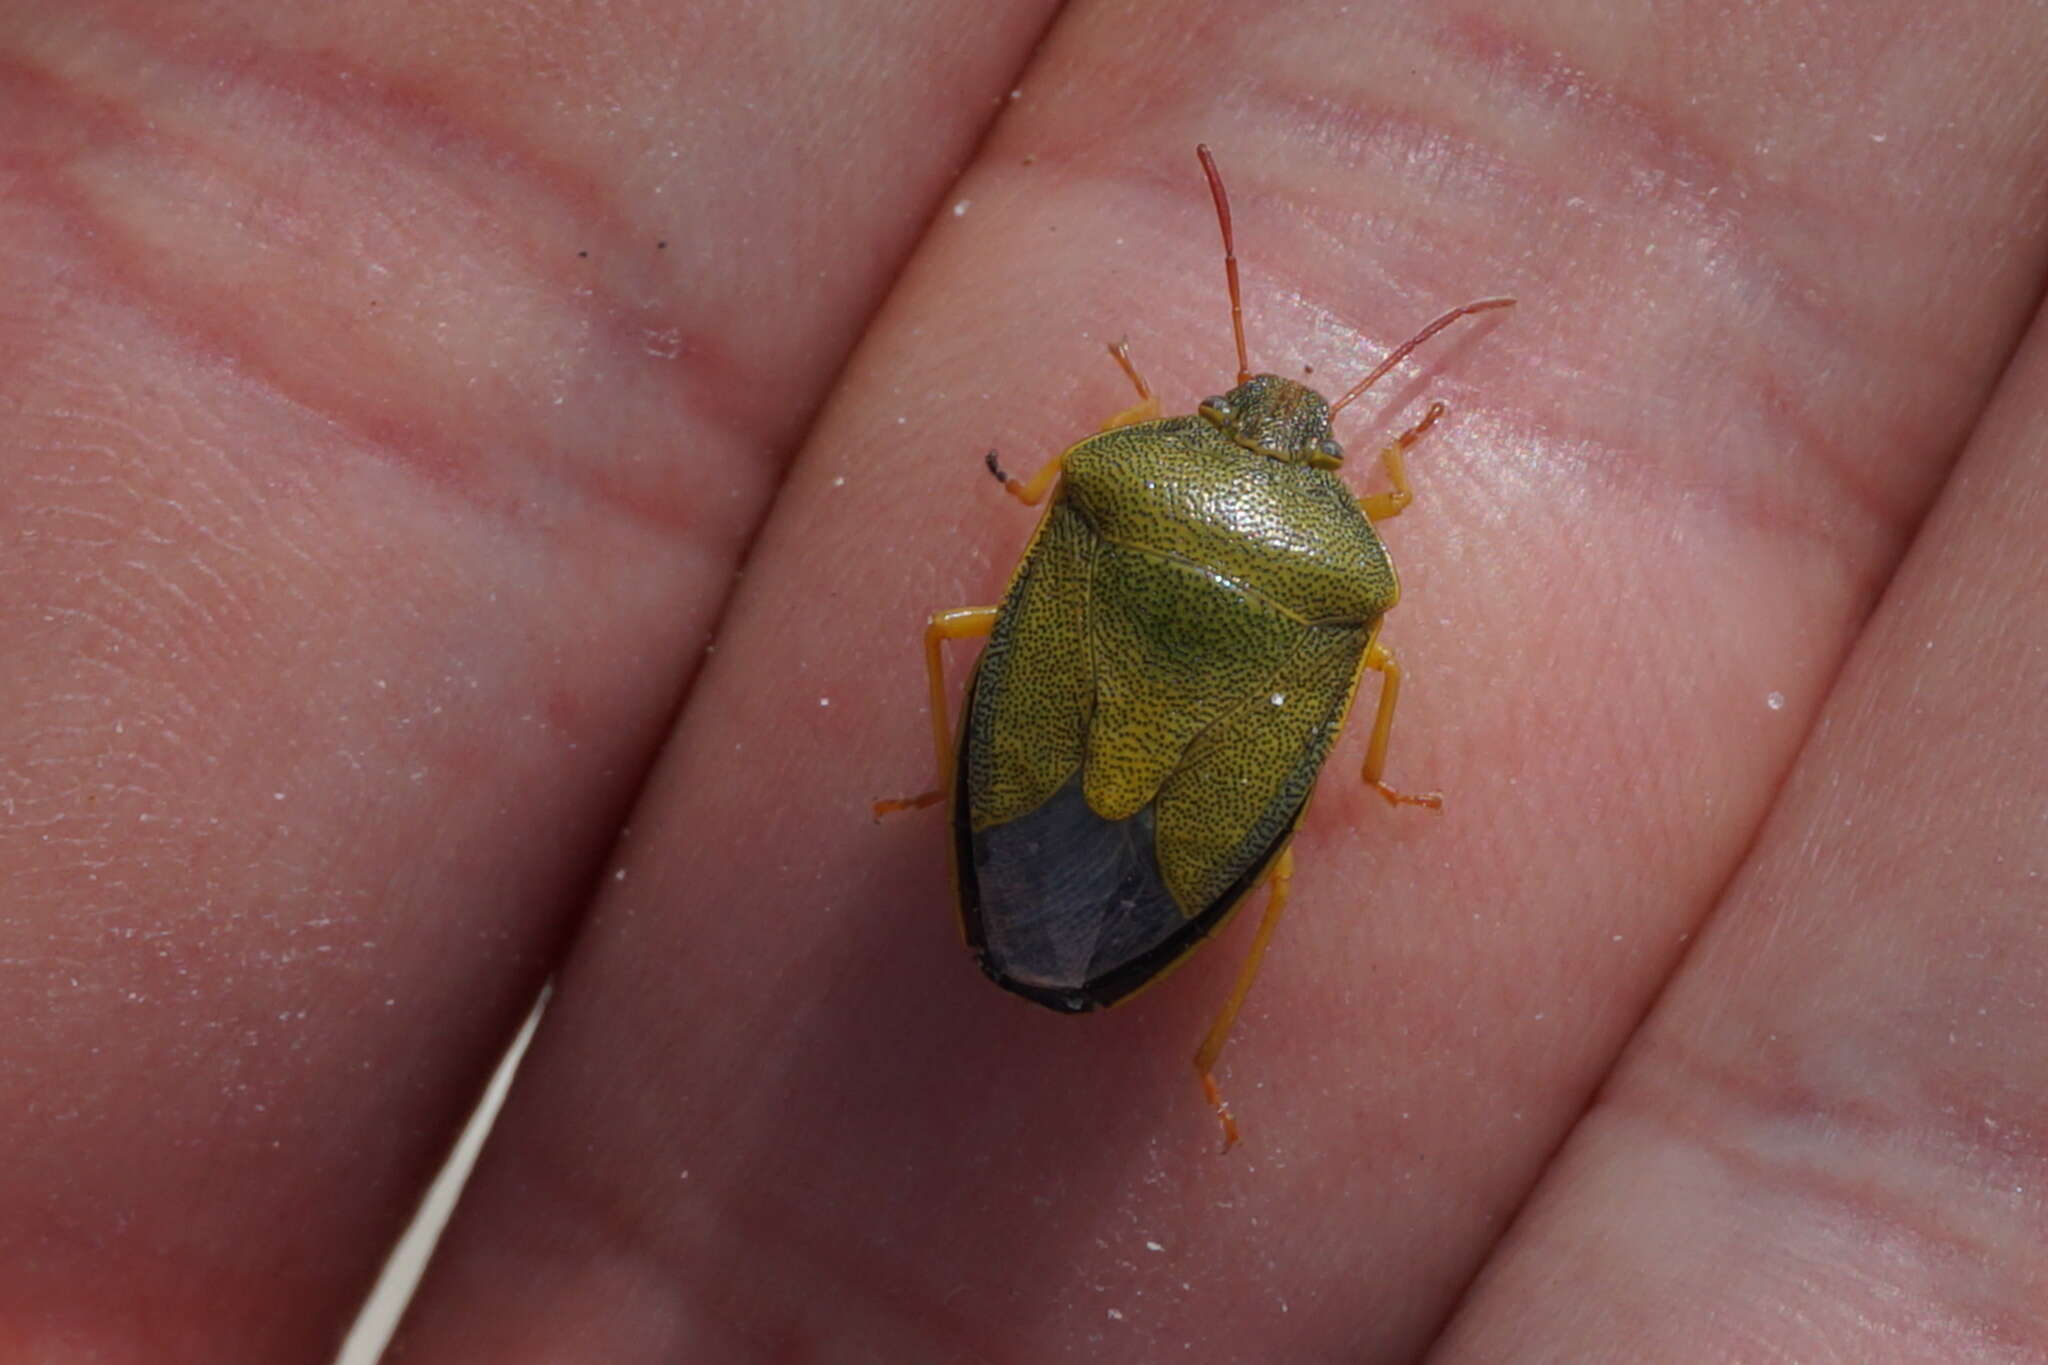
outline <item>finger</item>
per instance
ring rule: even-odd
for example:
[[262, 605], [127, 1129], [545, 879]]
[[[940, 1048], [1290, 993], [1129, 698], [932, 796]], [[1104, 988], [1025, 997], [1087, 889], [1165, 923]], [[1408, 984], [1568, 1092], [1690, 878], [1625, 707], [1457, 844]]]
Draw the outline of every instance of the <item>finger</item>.
[[990, 111], [1038, 18], [1020, 9], [939, 44], [929, 5], [722, 13], [662, 6], [495, 13], [459, 6], [175, 10], [107, 2], [6, 24], [0, 254], [0, 427], [7, 491], [0, 503], [0, 886], [1, 1109], [0, 1336], [16, 1355], [282, 1361], [327, 1349], [568, 932], [710, 631], [737, 556], [831, 374]]
[[[638, 816], [626, 878], [607, 898], [427, 1291], [415, 1345], [556, 1340], [565, 1322], [629, 1353], [649, 1342], [852, 1341], [885, 1356], [1086, 1354], [1098, 1339], [1230, 1359], [1414, 1353], [1426, 1342], [1604, 1073], [1747, 846], [1836, 669], [2014, 340], [2039, 273], [2034, 52], [1986, 20], [1929, 60], [1845, 19], [1827, 38], [1864, 101], [1840, 113], [1835, 78], [1776, 79], [1756, 58], [1797, 46], [1782, 14], [1700, 34], [1681, 17], [1618, 31], [1559, 13], [1511, 32], [1386, 11], [1300, 5], [1205, 25], [1175, 8], [1070, 8], [863, 348], [760, 541], [700, 692]], [[1292, 904], [1220, 1075], [1246, 1137], [1225, 1166], [1186, 1058], [1233, 977], [1249, 923], [1118, 1012], [1063, 1019], [990, 989], [957, 947], [940, 812], [874, 827], [868, 803], [922, 785], [929, 749], [918, 635], [931, 610], [995, 601], [1031, 524], [983, 472], [988, 447], [1027, 470], [1130, 401], [1100, 346], [1122, 336], [1168, 409], [1184, 412], [1234, 374], [1213, 212], [1189, 152], [1212, 143], [1233, 189], [1253, 366], [1339, 386], [1450, 303], [1505, 291], [1524, 304], [1420, 357], [1346, 414], [1351, 448], [1371, 450], [1441, 396], [1453, 412], [1408, 463], [1418, 502], [1387, 533], [1406, 591], [1385, 628], [1407, 671], [1388, 779], [1447, 792], [1443, 819], [1396, 811], [1354, 782], [1327, 783], [1300, 830]], [[1920, 122], [1969, 150], [1904, 160], [1865, 131], [1910, 88]], [[1350, 735], [1329, 771], [1358, 772], [1364, 736]], [[536, 1287], [508, 1316], [502, 1285]]]
[[2048, 511], [2048, 324], [2040, 322], [1855, 652], [1728, 902], [1642, 1031], [1433, 1361], [1520, 1359], [1722, 1359], [1746, 1356], [1762, 1340], [1782, 1359], [1961, 1359], [2027, 1355], [2048, 1347], [2038, 1306], [2048, 1273], [2038, 1192], [2048, 1171], [2040, 1065], [2047, 1053], [2048, 927], [2043, 831], [2048, 828], [2048, 733], [2037, 716], [2048, 675], [2031, 623], [2048, 611], [2048, 571], [2038, 530]]

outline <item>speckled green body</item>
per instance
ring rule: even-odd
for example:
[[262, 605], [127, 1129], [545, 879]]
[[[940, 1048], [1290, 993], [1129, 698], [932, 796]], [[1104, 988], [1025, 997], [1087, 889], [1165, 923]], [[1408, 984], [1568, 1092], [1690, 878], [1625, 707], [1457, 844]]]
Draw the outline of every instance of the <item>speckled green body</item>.
[[[1199, 413], [1111, 429], [1080, 442], [1064, 456], [1062, 480], [1011, 583], [970, 688], [954, 787], [954, 820], [964, 925], [987, 973], [1008, 988], [1065, 1011], [1111, 1004], [1159, 975], [1222, 922], [1286, 844], [1346, 715], [1368, 645], [1399, 590], [1388, 554], [1350, 491], [1334, 472], [1307, 463], [1318, 442], [1331, 452], [1324, 400], [1292, 382], [1261, 375]], [[1274, 446], [1258, 421], [1293, 421]]]

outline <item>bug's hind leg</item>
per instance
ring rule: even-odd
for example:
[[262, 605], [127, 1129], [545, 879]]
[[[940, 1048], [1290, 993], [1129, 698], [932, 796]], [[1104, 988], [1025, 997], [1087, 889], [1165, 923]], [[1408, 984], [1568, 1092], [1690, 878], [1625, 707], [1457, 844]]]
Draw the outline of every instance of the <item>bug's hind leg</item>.
[[942, 647], [945, 640], [987, 636], [992, 628], [999, 610], [994, 606], [954, 608], [932, 614], [923, 636], [938, 781], [935, 788], [913, 797], [878, 800], [871, 805], [875, 819], [903, 810], [922, 808], [936, 803], [945, 793], [953, 768], [953, 740], [947, 713]]
[[1293, 869], [1291, 845], [1274, 860], [1267, 874], [1268, 900], [1247, 957], [1228, 997], [1195, 1055], [1194, 1062], [1208, 1100], [1217, 1113], [1222, 1126], [1226, 1153], [1239, 1139], [1238, 1127], [1212, 1073], [1260, 967], [1288, 899]]

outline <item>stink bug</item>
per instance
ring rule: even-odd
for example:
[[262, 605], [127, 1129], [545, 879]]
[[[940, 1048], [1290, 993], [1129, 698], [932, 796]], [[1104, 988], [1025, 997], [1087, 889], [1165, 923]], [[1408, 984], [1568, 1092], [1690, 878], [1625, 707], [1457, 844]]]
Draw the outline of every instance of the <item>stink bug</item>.
[[[1460, 317], [1514, 302], [1493, 297], [1452, 309], [1403, 344], [1335, 402], [1286, 377], [1250, 373], [1228, 199], [1208, 148], [1197, 149], [1219, 217], [1238, 366], [1237, 386], [1186, 416], [1167, 417], [1120, 342], [1109, 348], [1140, 400], [1023, 482], [988, 467], [1027, 506], [1052, 497], [999, 605], [936, 612], [923, 637], [941, 791], [876, 805], [876, 814], [933, 803], [950, 790], [956, 883], [963, 934], [985, 973], [1003, 988], [1060, 1012], [1113, 1006], [1158, 979], [1224, 923], [1256, 886], [1269, 883], [1268, 904], [1245, 965], [1194, 1060], [1224, 1127], [1226, 1149], [1238, 1136], [1212, 1072], [1286, 903], [1292, 868], [1290, 841], [1365, 670], [1383, 677], [1362, 777], [1394, 804], [1440, 805], [1440, 797], [1402, 795], [1381, 780], [1401, 671], [1377, 631], [1400, 594], [1393, 566], [1371, 523], [1397, 515], [1411, 500], [1402, 455], [1445, 414], [1439, 402], [1380, 452], [1392, 491], [1357, 499], [1336, 475], [1344, 453], [1331, 434], [1331, 419], [1426, 340]], [[957, 745], [947, 722], [941, 644], [978, 635], [989, 637], [968, 687]]]

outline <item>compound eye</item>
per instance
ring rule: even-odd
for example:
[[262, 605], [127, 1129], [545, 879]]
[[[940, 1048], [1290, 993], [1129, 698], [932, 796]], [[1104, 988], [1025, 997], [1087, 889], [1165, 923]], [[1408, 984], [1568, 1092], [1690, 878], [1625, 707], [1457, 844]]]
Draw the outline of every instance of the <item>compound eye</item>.
[[1202, 401], [1198, 407], [1199, 414], [1221, 426], [1228, 426], [1235, 415], [1234, 408], [1225, 396], [1213, 396]]
[[1343, 446], [1334, 439], [1326, 437], [1318, 441], [1315, 446], [1309, 462], [1312, 467], [1323, 469], [1333, 469], [1341, 466], [1344, 456]]

